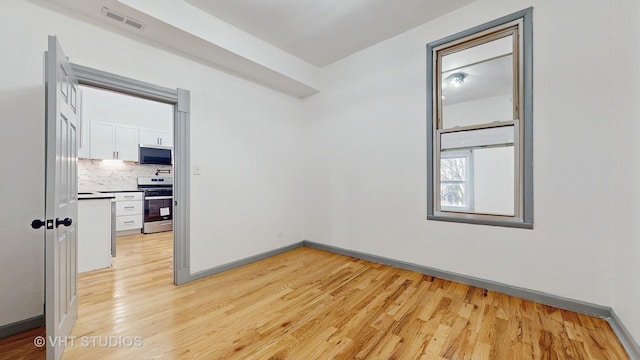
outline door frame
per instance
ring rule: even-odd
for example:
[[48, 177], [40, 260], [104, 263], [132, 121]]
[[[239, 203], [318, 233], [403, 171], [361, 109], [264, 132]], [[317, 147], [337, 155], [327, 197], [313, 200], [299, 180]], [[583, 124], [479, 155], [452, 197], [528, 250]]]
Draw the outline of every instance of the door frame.
[[174, 205], [173, 219], [174, 223], [174, 249], [173, 253], [174, 285], [181, 285], [190, 281], [190, 181], [190, 174], [189, 170], [190, 158], [189, 138], [190, 134], [190, 91], [183, 89], [171, 89], [73, 63], [70, 63], [80, 85], [87, 85], [150, 100], [174, 105], [173, 135], [174, 139], [174, 183], [173, 187]]

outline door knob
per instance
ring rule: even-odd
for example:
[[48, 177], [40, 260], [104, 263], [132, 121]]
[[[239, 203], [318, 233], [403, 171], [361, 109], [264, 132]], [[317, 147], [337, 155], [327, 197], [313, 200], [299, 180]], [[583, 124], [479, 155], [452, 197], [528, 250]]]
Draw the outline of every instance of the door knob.
[[34, 229], [38, 229], [46, 225], [45, 221], [39, 220], [40, 219], [36, 219], [32, 221], [31, 226]]
[[56, 220], [56, 228], [60, 226], [60, 225], [64, 225], [66, 227], [71, 226], [72, 222], [72, 219], [68, 218], [63, 219], [65, 220], [60, 220], [58, 217]]

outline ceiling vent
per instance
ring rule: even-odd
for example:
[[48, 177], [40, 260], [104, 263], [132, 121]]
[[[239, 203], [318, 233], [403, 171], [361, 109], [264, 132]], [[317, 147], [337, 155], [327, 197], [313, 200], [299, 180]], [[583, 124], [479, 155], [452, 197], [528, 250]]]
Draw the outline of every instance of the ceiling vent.
[[111, 19], [127, 25], [132, 27], [138, 30], [144, 30], [144, 25], [140, 22], [136, 20], [130, 18], [124, 15], [115, 12], [103, 6], [101, 13], [105, 16]]

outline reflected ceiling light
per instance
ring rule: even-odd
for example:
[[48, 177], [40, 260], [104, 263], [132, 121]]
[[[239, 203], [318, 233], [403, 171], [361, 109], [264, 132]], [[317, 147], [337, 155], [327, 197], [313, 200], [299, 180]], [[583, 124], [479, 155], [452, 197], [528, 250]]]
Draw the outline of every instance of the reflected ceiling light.
[[446, 77], [446, 80], [450, 83], [455, 87], [458, 87], [462, 85], [468, 75], [464, 73], [460, 72], [456, 72]]

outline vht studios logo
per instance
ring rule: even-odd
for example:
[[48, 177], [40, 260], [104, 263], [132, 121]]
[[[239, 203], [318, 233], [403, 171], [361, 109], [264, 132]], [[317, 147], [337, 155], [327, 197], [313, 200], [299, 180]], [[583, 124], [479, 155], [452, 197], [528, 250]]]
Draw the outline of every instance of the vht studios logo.
[[84, 347], [143, 347], [143, 338], [140, 336], [86, 336], [78, 337], [72, 336], [50, 337], [36, 336], [33, 342], [36, 347], [41, 347], [45, 346], [47, 342], [54, 347], [73, 347], [77, 346]]

